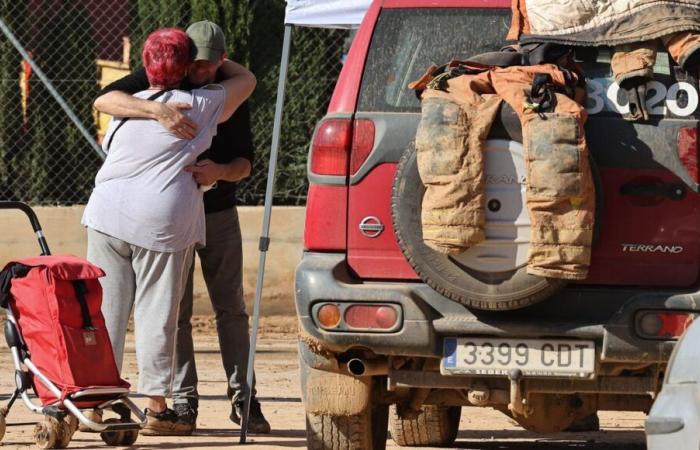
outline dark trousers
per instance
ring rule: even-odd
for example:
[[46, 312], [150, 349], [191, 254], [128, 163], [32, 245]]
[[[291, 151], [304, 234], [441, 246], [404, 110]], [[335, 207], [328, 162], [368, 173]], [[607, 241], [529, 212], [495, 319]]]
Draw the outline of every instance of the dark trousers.
[[[228, 382], [227, 394], [229, 398], [237, 398], [244, 392], [249, 351], [248, 315], [245, 307], [242, 282], [242, 244], [240, 226], [236, 207], [206, 215], [206, 247], [196, 251], [200, 259], [203, 275], [215, 315], [218, 336], [223, 364]], [[193, 311], [193, 280], [194, 264], [192, 264], [186, 289], [180, 307], [177, 342], [177, 366], [173, 386], [173, 403], [183, 403], [188, 402], [194, 406], [198, 406], [197, 377], [193, 344], [191, 318]]]

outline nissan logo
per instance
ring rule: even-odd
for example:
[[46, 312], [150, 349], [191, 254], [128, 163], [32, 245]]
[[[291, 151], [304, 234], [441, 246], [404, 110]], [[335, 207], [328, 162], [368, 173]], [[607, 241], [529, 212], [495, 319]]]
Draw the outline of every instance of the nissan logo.
[[378, 218], [374, 216], [368, 216], [361, 221], [359, 225], [360, 232], [366, 237], [371, 238], [375, 238], [379, 236], [384, 230], [384, 226]]

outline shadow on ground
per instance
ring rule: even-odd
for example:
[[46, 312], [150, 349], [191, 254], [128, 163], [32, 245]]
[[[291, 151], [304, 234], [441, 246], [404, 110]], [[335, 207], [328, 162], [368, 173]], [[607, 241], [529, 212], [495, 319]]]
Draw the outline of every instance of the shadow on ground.
[[459, 431], [458, 437], [452, 448], [458, 448], [478, 450], [530, 450], [535, 449], [558, 450], [566, 450], [583, 448], [593, 450], [645, 450], [645, 436], [643, 430], [615, 430], [585, 433], [559, 433], [547, 436], [538, 435], [524, 430], [504, 430], [496, 431], [484, 430], [470, 431]]

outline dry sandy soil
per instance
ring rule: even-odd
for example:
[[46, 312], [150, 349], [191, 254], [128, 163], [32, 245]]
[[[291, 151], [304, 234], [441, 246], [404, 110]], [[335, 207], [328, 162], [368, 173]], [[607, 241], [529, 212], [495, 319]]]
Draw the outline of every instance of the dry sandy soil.
[[[296, 325], [294, 317], [263, 317], [261, 324], [261, 333], [256, 360], [256, 370], [258, 381], [258, 394], [264, 412], [274, 428], [272, 434], [265, 436], [249, 436], [247, 448], [254, 449], [287, 448], [304, 448], [306, 444], [303, 406], [300, 399], [295, 339]], [[570, 449], [624, 450], [644, 449], [643, 414], [601, 412], [603, 431], [595, 433], [565, 433], [543, 437], [524, 431], [500, 413], [489, 409], [479, 408], [464, 408], [459, 435], [454, 448], [493, 450]], [[211, 317], [202, 316], [195, 319], [197, 361], [199, 372], [201, 401], [198, 429], [193, 436], [184, 438], [140, 437], [133, 448], [148, 449], [212, 449], [233, 447], [239, 443], [239, 428], [228, 420], [230, 407], [225, 396], [226, 385]], [[39, 416], [31, 414], [21, 403], [17, 403], [8, 418], [8, 426], [1, 450], [33, 448], [33, 427]], [[0, 351], [0, 399], [5, 400], [13, 388], [12, 369], [9, 352], [4, 346]], [[69, 448], [82, 449], [106, 448], [97, 435], [77, 432]], [[137, 377], [132, 345], [129, 346], [125, 362], [125, 377], [134, 385]], [[387, 447], [398, 449], [390, 439]], [[137, 403], [143, 405], [143, 398], [136, 398]]]

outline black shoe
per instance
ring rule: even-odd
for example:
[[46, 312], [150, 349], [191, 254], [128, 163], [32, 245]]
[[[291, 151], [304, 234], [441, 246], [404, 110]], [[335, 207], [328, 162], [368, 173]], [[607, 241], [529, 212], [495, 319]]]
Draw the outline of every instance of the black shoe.
[[[268, 434], [272, 431], [270, 425], [263, 415], [259, 401], [253, 397], [251, 401], [248, 423], [248, 432], [256, 434]], [[230, 416], [230, 420], [239, 425], [241, 424], [243, 413], [244, 400], [242, 399], [234, 399]]]
[[159, 413], [154, 412], [146, 408], [144, 411], [147, 417], [147, 423], [140, 433], [143, 435], [154, 436], [180, 436], [191, 435], [194, 430], [194, 424], [187, 424], [180, 421], [176, 413], [171, 409], [167, 409]]
[[177, 421], [181, 423], [191, 425], [196, 427], [196, 420], [198, 416], [197, 408], [188, 403], [179, 403], [173, 405], [173, 409], [177, 417]]

